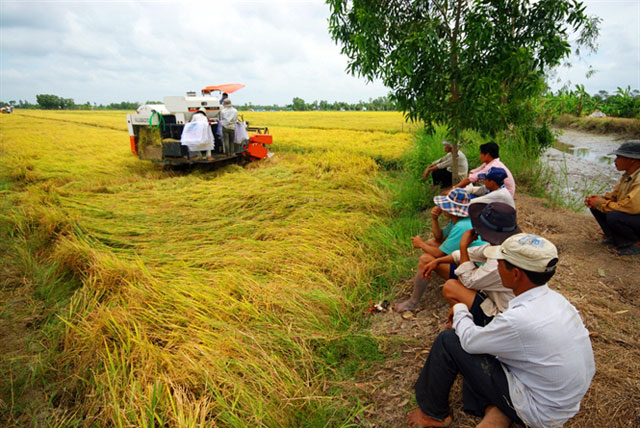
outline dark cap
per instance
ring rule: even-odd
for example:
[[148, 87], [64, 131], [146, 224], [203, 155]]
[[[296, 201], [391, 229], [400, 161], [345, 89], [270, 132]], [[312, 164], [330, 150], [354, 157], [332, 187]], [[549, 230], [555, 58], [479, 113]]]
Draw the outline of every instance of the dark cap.
[[500, 245], [504, 240], [513, 235], [521, 232], [516, 222], [516, 210], [509, 205], [501, 202], [494, 202], [487, 204], [478, 202], [469, 206], [469, 216], [473, 227], [483, 240], [488, 242], [493, 245]]
[[485, 179], [493, 181], [500, 185], [502, 185], [507, 176], [506, 172], [503, 168], [491, 167], [488, 172], [484, 173], [478, 174], [478, 179]]
[[640, 140], [629, 140], [624, 143], [616, 150], [608, 154], [615, 154], [615, 155], [633, 159], [640, 159]]

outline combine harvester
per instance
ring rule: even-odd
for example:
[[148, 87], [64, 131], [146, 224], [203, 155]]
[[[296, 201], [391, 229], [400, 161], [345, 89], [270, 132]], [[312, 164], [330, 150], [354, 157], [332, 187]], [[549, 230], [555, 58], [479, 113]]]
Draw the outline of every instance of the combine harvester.
[[[171, 166], [210, 163], [241, 157], [252, 159], [264, 159], [271, 155], [266, 146], [272, 143], [272, 136], [268, 134], [268, 128], [251, 126], [242, 120], [238, 122], [245, 132], [241, 132], [248, 137], [231, 146], [228, 152], [224, 152], [221, 137], [217, 132], [221, 106], [218, 96], [213, 96], [213, 92], [230, 94], [245, 86], [240, 84], [224, 84], [220, 85], [208, 86], [201, 90], [201, 96], [196, 96], [196, 92], [187, 92], [186, 96], [164, 96], [164, 104], [148, 104], [140, 106], [134, 114], [127, 114], [127, 124], [130, 137], [131, 151], [140, 159]], [[190, 122], [194, 114], [199, 111], [205, 112], [215, 140], [214, 149], [209, 156], [201, 156], [200, 152], [190, 152], [188, 146], [181, 144], [181, 138], [185, 124]]]

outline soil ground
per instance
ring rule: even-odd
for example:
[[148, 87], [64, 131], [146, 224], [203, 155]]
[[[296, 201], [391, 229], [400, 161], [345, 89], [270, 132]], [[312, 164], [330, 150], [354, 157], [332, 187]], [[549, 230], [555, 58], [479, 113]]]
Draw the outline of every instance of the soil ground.
[[[640, 427], [640, 273], [640, 256], [622, 257], [610, 254], [608, 248], [601, 244], [601, 232], [592, 216], [546, 205], [548, 201], [517, 193], [518, 221], [522, 231], [543, 235], [556, 244], [560, 254], [559, 269], [548, 285], [569, 299], [576, 306], [592, 336], [592, 343], [596, 364], [596, 373], [579, 413], [564, 426], [568, 427]], [[428, 354], [432, 342], [442, 329], [449, 308], [441, 295], [442, 279], [434, 279], [423, 297], [421, 308], [417, 313], [404, 316], [394, 312], [371, 314], [371, 333], [380, 339], [385, 357], [384, 364], [370, 371], [358, 384], [358, 389], [368, 392], [369, 398], [362, 426], [377, 427], [406, 427], [406, 412], [416, 407], [413, 390], [413, 385]], [[460, 376], [450, 396], [453, 416], [453, 427], [474, 427], [480, 419], [463, 414], [461, 409]], [[412, 287], [411, 281], [398, 285], [398, 299], [402, 300], [408, 297]]]

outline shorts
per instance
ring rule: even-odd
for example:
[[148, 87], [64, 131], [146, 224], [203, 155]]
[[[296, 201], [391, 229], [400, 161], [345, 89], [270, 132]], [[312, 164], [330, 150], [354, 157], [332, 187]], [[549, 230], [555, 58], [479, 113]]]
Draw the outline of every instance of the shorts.
[[483, 327], [490, 323], [494, 317], [492, 316], [487, 316], [484, 312], [481, 307], [482, 302], [488, 297], [484, 291], [478, 291], [475, 297], [469, 312], [472, 314], [474, 322], [477, 325]]
[[450, 266], [449, 275], [449, 279], [458, 279], [458, 276], [454, 273], [458, 266], [457, 264], [453, 263], [451, 263]]

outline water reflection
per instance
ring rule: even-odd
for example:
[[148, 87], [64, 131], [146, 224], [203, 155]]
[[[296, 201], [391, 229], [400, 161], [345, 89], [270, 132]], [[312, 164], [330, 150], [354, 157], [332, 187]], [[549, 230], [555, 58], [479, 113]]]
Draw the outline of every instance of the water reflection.
[[561, 142], [557, 140], [554, 143], [553, 147], [563, 152], [571, 154], [588, 161], [612, 165], [614, 160], [615, 156], [611, 155], [612, 156], [605, 155], [601, 152], [594, 151], [587, 148], [581, 147], [576, 147], [572, 145]]

